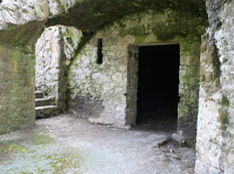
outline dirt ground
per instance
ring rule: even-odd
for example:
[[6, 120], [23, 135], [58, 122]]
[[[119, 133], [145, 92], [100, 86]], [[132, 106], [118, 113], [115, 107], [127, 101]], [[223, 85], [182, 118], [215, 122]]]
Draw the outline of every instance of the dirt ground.
[[69, 114], [66, 114], [47, 119], [37, 120], [35, 127], [25, 130], [14, 132], [0, 136], [0, 174], [192, 174], [194, 169], [195, 157], [195, 150], [191, 148], [182, 148], [170, 139], [171, 134], [171, 130], [167, 131], [153, 130], [146, 127], [135, 127], [130, 130], [117, 129], [102, 125], [92, 125], [86, 119], [78, 118]]

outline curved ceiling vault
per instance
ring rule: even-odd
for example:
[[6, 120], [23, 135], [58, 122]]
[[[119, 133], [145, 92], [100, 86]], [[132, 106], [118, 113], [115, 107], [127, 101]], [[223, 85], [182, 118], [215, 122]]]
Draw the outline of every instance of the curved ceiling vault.
[[183, 12], [189, 15], [201, 16], [202, 17], [207, 18], [206, 9], [204, 0], [126, 0], [84, 0], [81, 2], [76, 4], [73, 8], [69, 9], [67, 13], [60, 14], [58, 16], [48, 20], [46, 26], [50, 26], [58, 24], [69, 26], [73, 26], [79, 29], [88, 34], [92, 34], [100, 29], [116, 20], [120, 19], [127, 15], [132, 14], [150, 9], [160, 12], [168, 8], [170, 8], [179, 12]]

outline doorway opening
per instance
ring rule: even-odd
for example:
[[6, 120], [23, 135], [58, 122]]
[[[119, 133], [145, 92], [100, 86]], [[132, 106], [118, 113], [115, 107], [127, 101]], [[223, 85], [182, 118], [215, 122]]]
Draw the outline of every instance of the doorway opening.
[[179, 100], [178, 93], [179, 77], [180, 55], [180, 49], [179, 44], [175, 44], [171, 45], [165, 45], [139, 46], [139, 63], [138, 82], [137, 105], [137, 117], [136, 122], [138, 126], [145, 126], [150, 127], [155, 129], [176, 131], [177, 125], [177, 107]]

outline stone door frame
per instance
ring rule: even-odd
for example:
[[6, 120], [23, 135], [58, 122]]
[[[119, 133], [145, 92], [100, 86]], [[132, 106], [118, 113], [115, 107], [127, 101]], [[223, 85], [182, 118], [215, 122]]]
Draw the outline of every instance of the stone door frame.
[[[139, 61], [139, 49], [140, 47], [153, 46], [157, 46], [176, 45], [180, 45], [180, 43], [178, 42], [163, 42], [161, 43], [146, 43], [134, 44], [130, 44], [128, 47], [128, 59], [127, 78], [127, 99], [126, 116], [127, 124], [135, 125], [136, 124], [137, 112], [137, 99], [138, 85], [138, 81]], [[178, 91], [180, 86], [178, 83]], [[178, 111], [178, 106], [177, 108], [177, 113]]]

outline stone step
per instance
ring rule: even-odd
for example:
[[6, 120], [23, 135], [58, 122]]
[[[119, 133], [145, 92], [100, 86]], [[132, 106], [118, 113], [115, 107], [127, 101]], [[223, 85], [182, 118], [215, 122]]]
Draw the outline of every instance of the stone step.
[[36, 107], [40, 106], [53, 105], [55, 104], [55, 98], [51, 96], [50, 97], [42, 98], [36, 98], [35, 103]]
[[39, 91], [35, 91], [35, 96], [36, 100], [38, 98], [43, 98], [44, 96], [43, 92]]
[[60, 113], [59, 109], [57, 105], [48, 105], [46, 106], [39, 106], [35, 108], [36, 112], [36, 118], [48, 118], [52, 116], [57, 115]]

